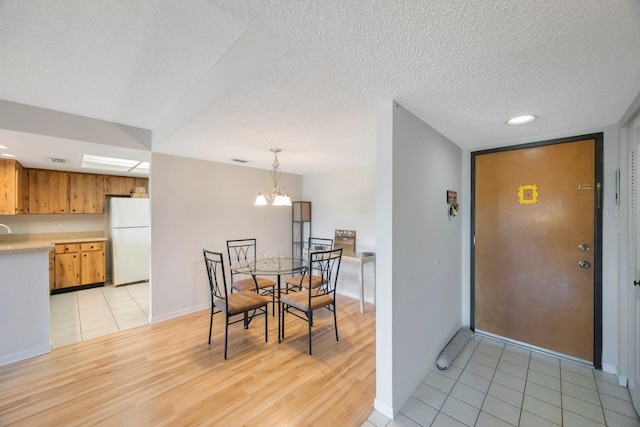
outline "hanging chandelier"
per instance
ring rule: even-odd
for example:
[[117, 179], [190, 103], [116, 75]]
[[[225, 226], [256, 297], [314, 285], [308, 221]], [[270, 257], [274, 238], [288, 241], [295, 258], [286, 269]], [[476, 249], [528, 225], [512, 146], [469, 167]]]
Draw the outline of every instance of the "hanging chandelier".
[[273, 168], [271, 172], [272, 184], [271, 190], [264, 189], [260, 192], [257, 195], [254, 205], [267, 205], [267, 199], [271, 201], [273, 206], [291, 206], [291, 200], [287, 193], [286, 189], [281, 189], [279, 186], [279, 181], [281, 174], [279, 167], [279, 162], [276, 154], [282, 151], [280, 148], [273, 148], [269, 150], [274, 153], [275, 159], [272, 165]]

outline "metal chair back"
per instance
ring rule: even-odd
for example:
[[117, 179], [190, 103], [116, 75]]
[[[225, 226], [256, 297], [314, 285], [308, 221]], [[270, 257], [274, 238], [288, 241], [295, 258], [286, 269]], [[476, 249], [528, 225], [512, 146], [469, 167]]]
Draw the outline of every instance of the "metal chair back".
[[333, 239], [310, 237], [308, 244], [308, 248], [309, 252], [328, 251], [333, 249]]
[[203, 249], [203, 254], [206, 266], [209, 282], [212, 308], [216, 299], [227, 299], [227, 292], [226, 277], [224, 267], [223, 254], [218, 252], [214, 252]]
[[[228, 259], [230, 267], [247, 267], [255, 264], [257, 252], [256, 251], [256, 238], [250, 238], [248, 239], [244, 239], [226, 240], [227, 247]], [[231, 283], [233, 284], [235, 275], [240, 273], [234, 273], [234, 269], [231, 269]]]
[[309, 284], [303, 286], [309, 290], [309, 302], [314, 297], [325, 294], [330, 294], [335, 302], [335, 295], [343, 248], [334, 249], [334, 250], [311, 252], [309, 256], [309, 268], [316, 275], [321, 277], [323, 285], [314, 289], [311, 283], [312, 279], [311, 275], [306, 276]]

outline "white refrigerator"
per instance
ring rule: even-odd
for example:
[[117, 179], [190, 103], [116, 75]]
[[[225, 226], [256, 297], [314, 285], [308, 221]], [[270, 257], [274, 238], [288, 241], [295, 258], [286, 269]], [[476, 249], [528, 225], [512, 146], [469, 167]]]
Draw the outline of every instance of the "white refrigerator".
[[112, 281], [115, 286], [148, 280], [150, 267], [150, 207], [148, 198], [120, 198], [112, 197], [109, 205], [110, 219], [110, 231], [112, 255]]

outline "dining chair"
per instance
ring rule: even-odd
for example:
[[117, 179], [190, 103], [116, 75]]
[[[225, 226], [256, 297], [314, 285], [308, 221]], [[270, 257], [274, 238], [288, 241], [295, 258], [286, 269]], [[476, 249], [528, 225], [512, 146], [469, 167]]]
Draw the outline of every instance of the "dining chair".
[[[272, 313], [275, 317], [275, 289], [278, 284], [274, 281], [266, 278], [253, 276], [238, 279], [237, 276], [247, 276], [241, 273], [236, 273], [231, 268], [231, 286], [232, 290], [241, 291], [250, 290], [262, 295], [271, 295]], [[227, 240], [227, 250], [230, 267], [234, 265], [241, 266], [247, 266], [251, 263], [255, 263], [257, 256], [256, 246], [257, 242], [255, 238], [243, 239]]]
[[[333, 249], [333, 239], [320, 238], [310, 237], [308, 240], [308, 253], [314, 252], [329, 251]], [[293, 276], [285, 280], [287, 290], [291, 287], [299, 289], [302, 289], [305, 284], [309, 281], [308, 273], [309, 269], [302, 274]], [[323, 285], [323, 278], [319, 275], [311, 271], [311, 284], [314, 288]]]
[[[212, 324], [214, 312], [216, 308], [225, 314], [225, 330], [224, 359], [227, 360], [228, 332], [229, 325], [243, 321], [245, 329], [248, 327], [249, 312], [253, 311], [252, 317], [256, 315], [257, 309], [262, 308], [265, 316], [265, 342], [268, 342], [268, 320], [267, 307], [270, 301], [269, 299], [250, 290], [246, 290], [235, 293], [229, 294], [227, 290], [227, 285], [223, 257], [222, 253], [214, 252], [203, 249], [203, 254], [208, 275], [211, 299], [211, 312], [208, 344], [211, 345]], [[243, 318], [230, 322], [230, 318], [239, 314], [244, 314]]]
[[289, 293], [281, 296], [279, 301], [282, 305], [281, 316], [281, 338], [285, 338], [285, 313], [289, 313], [308, 322], [309, 355], [312, 355], [312, 336], [313, 312], [324, 307], [333, 312], [336, 341], [338, 341], [338, 335], [336, 311], [336, 289], [343, 248], [333, 250], [309, 253], [309, 267], [323, 279], [323, 286], [312, 286], [312, 280], [311, 275], [307, 275], [307, 283], [301, 291]]

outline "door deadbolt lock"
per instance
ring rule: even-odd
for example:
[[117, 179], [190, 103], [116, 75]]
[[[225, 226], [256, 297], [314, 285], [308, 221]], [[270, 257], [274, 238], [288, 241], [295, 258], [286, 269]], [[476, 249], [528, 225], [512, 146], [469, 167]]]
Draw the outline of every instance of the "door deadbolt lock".
[[583, 244], [585, 243], [581, 244], [577, 247], [582, 251], [588, 251], [590, 250], [590, 246], [587, 244]]
[[582, 268], [589, 268], [591, 265], [592, 264], [585, 260], [580, 260], [579, 262], [578, 260], [578, 265]]

